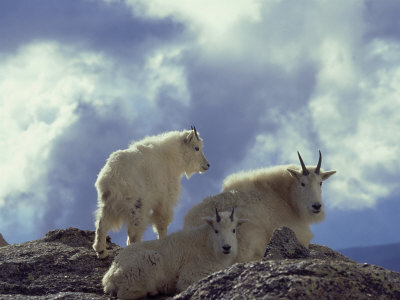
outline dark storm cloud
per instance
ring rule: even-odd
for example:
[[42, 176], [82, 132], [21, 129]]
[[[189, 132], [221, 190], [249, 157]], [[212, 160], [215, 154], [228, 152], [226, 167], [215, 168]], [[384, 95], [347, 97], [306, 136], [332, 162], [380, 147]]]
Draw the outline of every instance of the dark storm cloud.
[[[47, 195], [48, 203], [45, 208], [45, 212], [40, 227], [42, 232], [46, 232], [51, 228], [74, 226], [81, 228], [92, 228], [94, 219], [93, 214], [97, 206], [97, 195], [94, 186], [97, 175], [111, 152], [125, 148], [136, 134], [135, 129], [139, 125], [135, 122], [129, 122], [124, 119], [115, 117], [105, 118], [99, 115], [94, 108], [89, 105], [81, 105], [78, 110], [79, 120], [69, 128], [54, 144], [49, 160], [48, 182], [49, 190]], [[110, 107], [108, 116], [118, 116], [118, 108], [114, 111]]]
[[215, 162], [213, 166], [219, 176], [226, 175], [227, 169], [243, 159], [258, 134], [275, 132], [277, 125], [275, 121], [268, 118], [272, 109], [283, 115], [297, 110], [306, 105], [315, 85], [315, 75], [312, 71], [314, 66], [306, 63], [296, 72], [290, 74], [275, 66], [267, 64], [257, 70], [252, 69], [243, 62], [239, 65], [233, 66], [228, 64], [216, 67], [200, 60], [196, 62], [195, 55], [188, 55], [185, 64], [187, 70], [188, 84], [192, 97], [190, 112], [191, 119], [196, 120], [199, 130], [208, 137], [206, 143], [210, 153], [210, 160]]
[[365, 2], [364, 20], [365, 20], [367, 29], [365, 35], [366, 39], [377, 38], [386, 38], [394, 40], [400, 39], [400, 21], [398, 16], [400, 9], [400, 2], [396, 0], [388, 0], [374, 1], [370, 0]]
[[101, 51], [105, 51], [115, 55], [125, 57], [145, 51], [148, 47], [157, 45], [162, 41], [173, 41], [175, 35], [183, 30], [182, 26], [168, 19], [156, 20], [147, 20], [132, 17], [132, 10], [121, 2], [112, 3], [108, 4], [102, 1], [78, 0], [63, 0], [53, 1], [49, 0], [41, 1], [15, 0], [11, 1], [0, 1], [0, 35], [1, 39], [0, 52], [14, 51], [19, 46], [38, 40], [48, 40], [57, 41], [64, 44], [78, 44]]

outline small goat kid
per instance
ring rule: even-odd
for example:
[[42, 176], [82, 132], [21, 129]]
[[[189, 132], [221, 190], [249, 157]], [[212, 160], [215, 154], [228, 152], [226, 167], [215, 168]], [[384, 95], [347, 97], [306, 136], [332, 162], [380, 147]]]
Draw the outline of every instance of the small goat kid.
[[162, 239], [132, 244], [128, 246], [120, 252], [103, 278], [102, 282], [105, 292], [116, 296], [121, 299], [137, 299], [147, 295], [170, 294], [183, 291], [191, 284], [212, 273], [232, 265], [237, 253], [236, 227], [247, 220], [237, 219], [232, 208], [231, 212], [220, 212], [215, 209], [215, 217], [206, 217], [202, 218], [203, 225], [189, 230], [185, 230], [174, 233]]
[[192, 130], [176, 131], [149, 137], [131, 144], [128, 149], [115, 151], [110, 156], [99, 174], [95, 185], [98, 195], [98, 207], [96, 215], [96, 233], [93, 247], [100, 259], [108, 256], [106, 245], [106, 234], [110, 229], [119, 230], [123, 224], [127, 225], [128, 238], [127, 244], [140, 241], [147, 226], [153, 223], [153, 228], [158, 234], [158, 238], [166, 237], [167, 229], [173, 218], [173, 207], [177, 204], [181, 190], [180, 179], [185, 173], [188, 179], [194, 172], [204, 173], [210, 166], [203, 153], [203, 142], [194, 126]]

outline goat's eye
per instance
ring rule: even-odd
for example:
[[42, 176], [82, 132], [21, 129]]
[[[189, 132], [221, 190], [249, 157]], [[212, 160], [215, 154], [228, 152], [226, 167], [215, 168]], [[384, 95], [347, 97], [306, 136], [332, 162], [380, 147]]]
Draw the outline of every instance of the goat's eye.
[[301, 187], [302, 185], [304, 188], [305, 184], [306, 183], [301, 183]]
[[194, 149], [197, 151], [199, 151], [199, 147], [196, 146]]
[[233, 229], [232, 232], [235, 233], [236, 231], [237, 230]]
[[215, 233], [218, 234], [220, 232], [217, 230], [215, 230]]

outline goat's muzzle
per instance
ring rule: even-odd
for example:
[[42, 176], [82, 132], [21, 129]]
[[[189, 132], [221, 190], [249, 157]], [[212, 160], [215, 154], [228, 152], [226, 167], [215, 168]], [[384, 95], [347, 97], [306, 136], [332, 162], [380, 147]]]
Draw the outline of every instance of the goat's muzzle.
[[201, 167], [203, 171], [207, 171], [209, 169], [210, 165], [208, 162], [206, 165], [202, 165]]
[[229, 254], [231, 251], [231, 246], [226, 244], [227, 245], [224, 245], [222, 246], [223, 250], [224, 255], [225, 254]]
[[321, 212], [321, 209], [322, 205], [318, 203], [314, 203], [312, 206], [313, 212], [315, 214], [317, 214]]

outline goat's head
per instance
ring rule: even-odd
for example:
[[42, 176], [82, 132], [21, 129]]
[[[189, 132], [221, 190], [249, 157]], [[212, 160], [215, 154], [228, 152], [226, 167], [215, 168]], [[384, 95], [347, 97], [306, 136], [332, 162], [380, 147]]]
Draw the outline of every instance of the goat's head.
[[322, 182], [327, 179], [337, 171], [322, 171], [321, 168], [322, 156], [319, 150], [319, 159], [316, 167], [312, 167], [310, 166], [306, 167], [299, 152], [298, 155], [301, 166], [301, 171], [296, 169], [288, 168], [287, 170], [295, 179], [295, 186], [293, 191], [296, 199], [296, 202], [302, 214], [307, 214], [311, 217], [311, 221], [314, 222], [322, 221], [325, 216], [324, 205], [322, 201], [321, 190]]
[[231, 212], [220, 212], [220, 214], [216, 208], [215, 211], [215, 217], [209, 217], [203, 218], [206, 222], [211, 228], [210, 234], [211, 234], [210, 240], [212, 241], [213, 245], [213, 249], [215, 256], [224, 258], [234, 259], [237, 254], [237, 242], [236, 233], [237, 227], [248, 221], [244, 219], [239, 219], [235, 216], [234, 207]]
[[190, 131], [185, 131], [184, 140], [184, 158], [186, 165], [186, 176], [189, 177], [194, 173], [198, 172], [203, 173], [209, 169], [210, 165], [205, 156], [203, 152], [203, 141], [200, 137], [199, 134], [194, 126], [192, 126]]

